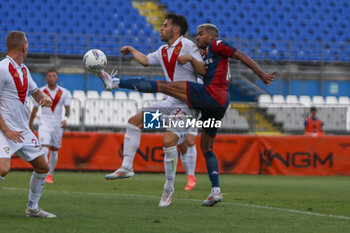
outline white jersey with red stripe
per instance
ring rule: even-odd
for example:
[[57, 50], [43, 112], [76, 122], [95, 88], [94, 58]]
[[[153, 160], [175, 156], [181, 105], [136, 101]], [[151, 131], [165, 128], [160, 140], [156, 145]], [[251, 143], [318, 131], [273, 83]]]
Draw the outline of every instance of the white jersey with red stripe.
[[20, 131], [24, 131], [29, 130], [29, 110], [27, 106], [27, 99], [28, 93], [31, 94], [38, 90], [37, 84], [33, 81], [28, 68], [23, 64], [19, 65], [10, 57], [6, 55], [6, 58], [0, 61], [0, 113], [3, 119], [6, 124], [11, 130]]
[[182, 36], [176, 40], [170, 48], [167, 44], [161, 46], [154, 52], [147, 55], [147, 60], [150, 65], [161, 65], [167, 81], [189, 81], [196, 82], [197, 78], [197, 74], [195, 72], [191, 63], [189, 62], [183, 65], [178, 64], [177, 59], [180, 56], [189, 54], [193, 56], [197, 60], [203, 63], [202, 57], [198, 49], [194, 43], [190, 40]]
[[[61, 124], [62, 120], [62, 114], [63, 106], [69, 106], [70, 104], [70, 100], [68, 92], [66, 89], [58, 85], [56, 87], [53, 91], [46, 85], [40, 88], [40, 90], [45, 94], [49, 96], [53, 102], [52, 106], [50, 107], [42, 107], [41, 112], [40, 126], [56, 127]], [[34, 106], [39, 107], [38, 103], [35, 102]]]

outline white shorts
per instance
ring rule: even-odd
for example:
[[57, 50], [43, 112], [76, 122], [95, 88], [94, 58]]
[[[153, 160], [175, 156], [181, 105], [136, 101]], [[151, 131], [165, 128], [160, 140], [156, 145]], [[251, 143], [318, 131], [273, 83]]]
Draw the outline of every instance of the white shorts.
[[31, 130], [30, 131], [29, 129], [22, 132], [22, 135], [24, 138], [22, 143], [16, 143], [10, 139], [6, 137], [2, 131], [0, 131], [0, 158], [11, 158], [12, 155], [15, 154], [22, 158], [25, 161], [31, 161], [44, 154], [44, 153], [38, 139]]
[[[151, 106], [143, 109], [143, 111], [155, 111], [159, 110], [162, 114], [162, 119], [166, 116], [173, 116], [169, 118], [174, 121], [184, 120], [188, 117], [194, 118], [198, 117], [193, 115], [198, 113], [197, 112], [190, 109], [188, 105], [179, 100], [172, 97], [169, 97], [164, 100], [155, 103]], [[172, 124], [171, 126], [166, 129], [166, 130], [174, 133], [181, 139], [186, 136], [187, 133], [191, 127], [174, 127]], [[166, 122], [168, 122], [167, 119]]]
[[198, 128], [196, 127], [190, 127], [186, 133], [179, 138], [178, 145], [182, 144], [185, 140], [186, 141], [187, 134], [191, 134], [195, 136], [195, 138], [198, 134]]
[[51, 146], [56, 148], [60, 148], [61, 147], [63, 132], [63, 128], [61, 128], [61, 125], [53, 126], [39, 125], [38, 133], [39, 137], [40, 143], [45, 146]]

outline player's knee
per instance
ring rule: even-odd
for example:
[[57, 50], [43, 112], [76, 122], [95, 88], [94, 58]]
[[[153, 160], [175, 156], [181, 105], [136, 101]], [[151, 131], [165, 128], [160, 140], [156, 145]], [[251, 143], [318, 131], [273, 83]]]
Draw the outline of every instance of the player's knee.
[[178, 145], [179, 147], [180, 152], [182, 155], [186, 154], [187, 150], [187, 144], [185, 143], [180, 144]]
[[169, 148], [170, 147], [175, 146], [177, 145], [177, 141], [178, 137], [176, 135], [172, 135], [166, 134], [163, 137], [163, 145], [165, 148]]
[[208, 145], [208, 144], [201, 143], [201, 150], [203, 155], [205, 155], [207, 152], [212, 150], [212, 148], [213, 150], [212, 145]]
[[141, 122], [139, 117], [136, 115], [134, 116], [129, 118], [128, 123], [136, 126], [140, 128], [142, 127], [142, 122]]
[[35, 166], [34, 171], [39, 174], [44, 174], [49, 172], [49, 168], [48, 164], [44, 164], [46, 165], [41, 165], [40, 167], [36, 167]]
[[186, 141], [188, 146], [191, 147], [194, 145], [195, 145], [195, 137], [194, 139], [190, 138], [189, 137]]

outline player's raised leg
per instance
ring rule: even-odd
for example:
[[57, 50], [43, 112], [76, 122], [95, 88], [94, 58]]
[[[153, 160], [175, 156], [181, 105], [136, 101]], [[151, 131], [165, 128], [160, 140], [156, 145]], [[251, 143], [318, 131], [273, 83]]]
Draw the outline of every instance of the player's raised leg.
[[174, 184], [177, 166], [178, 159], [177, 142], [179, 138], [175, 133], [168, 131], [164, 134], [163, 138], [164, 152], [165, 153], [164, 157], [164, 161], [165, 175], [166, 181], [164, 187], [163, 193], [161, 199], [159, 203], [159, 207], [165, 207], [170, 205], [172, 201], [172, 197], [174, 192]]
[[142, 119], [142, 113], [139, 113], [134, 116], [130, 118], [126, 127], [126, 132], [124, 137], [123, 152], [124, 155], [123, 160], [121, 167], [112, 173], [105, 176], [105, 178], [110, 180], [117, 179], [129, 178], [134, 176], [133, 167], [133, 162], [138, 148], [140, 144], [141, 137]]
[[29, 195], [28, 206], [25, 212], [26, 216], [29, 217], [55, 218], [56, 218], [56, 215], [47, 212], [41, 209], [38, 205], [39, 201], [41, 197], [45, 182], [45, 179], [49, 169], [46, 159], [44, 155], [42, 155], [31, 161], [30, 162], [34, 169], [32, 176], [30, 180], [30, 188]]
[[202, 131], [201, 140], [201, 149], [203, 154], [204, 154], [206, 161], [207, 169], [210, 180], [212, 184], [211, 192], [207, 198], [203, 201], [202, 206], [212, 206], [221, 201], [223, 198], [220, 188], [219, 183], [219, 175], [218, 162], [216, 157], [212, 150], [213, 150], [214, 136], [210, 136], [205, 130]]

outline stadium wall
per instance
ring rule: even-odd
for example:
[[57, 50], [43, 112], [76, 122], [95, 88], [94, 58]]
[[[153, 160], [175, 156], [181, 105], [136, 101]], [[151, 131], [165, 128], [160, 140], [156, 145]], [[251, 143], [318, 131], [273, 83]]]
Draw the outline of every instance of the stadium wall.
[[[256, 174], [283, 175], [350, 175], [350, 136], [334, 136], [326, 135], [317, 137], [309, 136], [268, 136], [246, 135], [218, 135], [215, 140], [214, 151], [218, 157], [220, 173], [231, 174]], [[63, 143], [59, 155], [57, 169], [66, 170], [82, 170], [86, 171], [99, 170], [103, 171], [114, 170], [122, 164], [122, 151], [124, 134], [118, 133], [76, 132], [64, 132]], [[164, 172], [163, 159], [162, 134], [146, 133], [142, 135], [140, 146], [135, 157], [134, 170], [138, 172]], [[200, 136], [196, 142], [198, 154], [196, 170], [197, 173], [206, 173], [205, 157], [200, 154]], [[12, 169], [27, 169], [31, 166], [15, 155], [11, 162]], [[185, 172], [180, 161], [178, 167], [178, 172]]]

